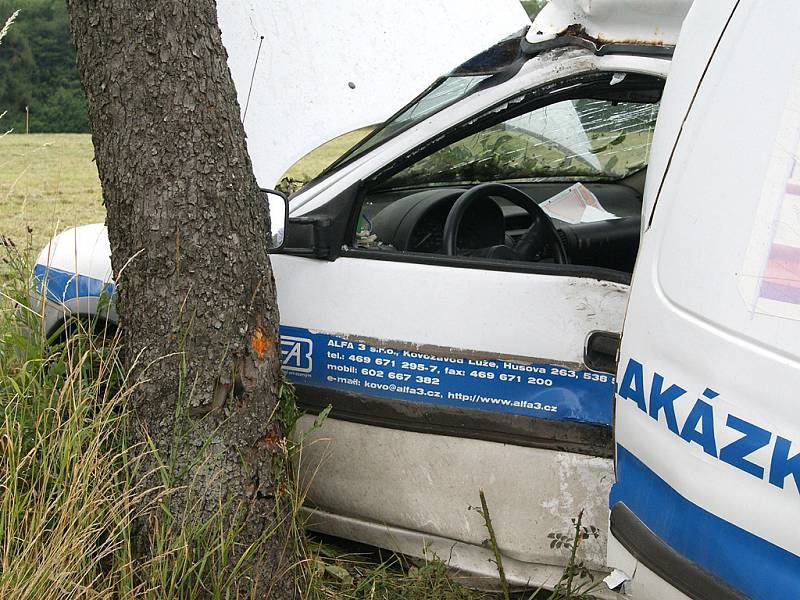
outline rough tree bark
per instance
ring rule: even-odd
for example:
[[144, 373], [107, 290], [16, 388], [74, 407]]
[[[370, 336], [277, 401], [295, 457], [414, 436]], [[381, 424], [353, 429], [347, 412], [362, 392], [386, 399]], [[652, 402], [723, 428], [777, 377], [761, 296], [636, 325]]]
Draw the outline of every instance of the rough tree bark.
[[[179, 515], [188, 507], [192, 519], [204, 520], [218, 510], [220, 500], [231, 500], [229, 518], [240, 516], [239, 551], [276, 525], [272, 455], [277, 426], [273, 419], [279, 370], [277, 335], [278, 313], [273, 279], [266, 249], [268, 214], [251, 169], [238, 103], [217, 21], [215, 0], [67, 0], [80, 77], [86, 94], [96, 161], [102, 185], [118, 295], [117, 306], [123, 328], [124, 358], [139, 384], [131, 401], [140, 441], [148, 435], [164, 458], [175, 452], [174, 473], [186, 472], [172, 483], [186, 487], [173, 496], [170, 509]], [[253, 563], [250, 575], [261, 582], [261, 595], [284, 599], [292, 594], [283, 553], [285, 541], [279, 529]], [[251, 584], [249, 578], [239, 583], [242, 592]]]

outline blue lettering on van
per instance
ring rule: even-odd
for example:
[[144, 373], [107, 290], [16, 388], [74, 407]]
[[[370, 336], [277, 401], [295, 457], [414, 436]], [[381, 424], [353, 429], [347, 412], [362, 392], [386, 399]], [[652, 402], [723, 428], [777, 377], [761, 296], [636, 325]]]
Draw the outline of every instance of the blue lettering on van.
[[650, 396], [649, 415], [658, 422], [658, 418], [659, 411], [663, 411], [667, 426], [673, 433], [678, 434], [677, 422], [674, 407], [674, 401], [678, 398], [686, 393], [686, 391], [674, 384], [662, 392], [664, 379], [661, 375], [656, 374], [653, 379]]
[[772, 436], [771, 432], [748, 422], [729, 413], [726, 423], [727, 427], [745, 435], [722, 448], [719, 454], [719, 459], [762, 480], [765, 468], [745, 458], [757, 450], [768, 445]]
[[698, 398], [691, 411], [687, 417], [681, 430], [680, 437], [689, 442], [694, 442], [700, 445], [706, 453], [717, 458], [716, 442], [714, 432], [714, 428], [713, 407], [708, 403]]
[[791, 474], [794, 478], [796, 485], [800, 491], [800, 453], [795, 454], [793, 457], [789, 458], [789, 453], [791, 446], [791, 442], [783, 437], [778, 436], [775, 445], [771, 460], [769, 482], [779, 488], [783, 489], [786, 477]]
[[618, 394], [624, 398], [632, 400], [637, 404], [638, 408], [644, 412], [647, 411], [644, 395], [643, 368], [641, 364], [633, 359], [630, 359], [626, 370], [621, 381]]
[[631, 401], [644, 413], [665, 426], [667, 430], [690, 444], [697, 444], [705, 453], [763, 481], [767, 467], [747, 458], [757, 451], [770, 445], [774, 436], [775, 442], [771, 453], [768, 482], [782, 490], [789, 475], [794, 478], [795, 487], [800, 493], [800, 451], [792, 453], [792, 442], [780, 436], [775, 436], [771, 431], [732, 414], [727, 415], [724, 427], [739, 434], [736, 439], [718, 450], [714, 414], [714, 399], [720, 394], [709, 388], [704, 389], [701, 397], [695, 399], [683, 423], [679, 426], [675, 408], [676, 401], [687, 396], [687, 391], [673, 382], [668, 385], [662, 373], [654, 372], [650, 384], [648, 397], [643, 364], [631, 358], [626, 365], [617, 393], [620, 398]]

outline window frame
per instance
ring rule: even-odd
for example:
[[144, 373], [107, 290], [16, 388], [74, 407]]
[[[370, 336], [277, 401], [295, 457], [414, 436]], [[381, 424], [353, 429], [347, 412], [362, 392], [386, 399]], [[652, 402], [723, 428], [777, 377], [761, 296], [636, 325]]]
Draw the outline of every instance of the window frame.
[[[369, 194], [378, 191], [387, 191], [392, 188], [381, 190], [380, 184], [408, 166], [450, 144], [498, 123], [560, 101], [587, 98], [586, 94], [579, 93], [599, 82], [607, 82], [620, 70], [616, 69], [589, 72], [552, 80], [536, 87], [524, 90], [486, 108], [479, 114], [465, 120], [438, 136], [431, 138], [400, 157], [388, 163], [360, 182], [348, 216], [340, 256], [345, 257], [474, 269], [596, 279], [626, 285], [630, 285], [631, 273], [607, 268], [583, 265], [544, 263], [529, 263], [521, 261], [507, 261], [461, 256], [449, 256], [425, 253], [390, 251], [355, 247], [359, 217]], [[631, 73], [653, 81], [660, 80], [662, 91], [665, 78], [649, 73]], [[611, 183], [625, 181], [625, 177], [589, 183]], [[516, 105], [515, 100], [531, 95], [530, 100], [524, 100]], [[647, 165], [629, 176], [634, 176], [646, 169]], [[506, 110], [497, 110], [510, 105]], [[448, 185], [454, 188], [462, 186]]]
[[[385, 191], [393, 188], [380, 188], [380, 184], [406, 168], [455, 142], [495, 125], [516, 117], [565, 100], [585, 99], [588, 95], [575, 93], [605, 80], [609, 80], [620, 70], [603, 70], [590, 72], [552, 80], [535, 88], [528, 89], [485, 108], [481, 113], [465, 120], [438, 136], [431, 139], [383, 166], [372, 175], [364, 180], [366, 185], [373, 188], [373, 191]], [[661, 80], [663, 89], [664, 79], [656, 75], [640, 73], [628, 73], [632, 75], [653, 80]], [[610, 178], [603, 181], [594, 181], [590, 183], [611, 183], [625, 178]], [[616, 85], [624, 89], [625, 81]], [[455, 183], [446, 187], [458, 187]], [[503, 106], [513, 106], [503, 110]], [[527, 101], [524, 96], [531, 96]]]

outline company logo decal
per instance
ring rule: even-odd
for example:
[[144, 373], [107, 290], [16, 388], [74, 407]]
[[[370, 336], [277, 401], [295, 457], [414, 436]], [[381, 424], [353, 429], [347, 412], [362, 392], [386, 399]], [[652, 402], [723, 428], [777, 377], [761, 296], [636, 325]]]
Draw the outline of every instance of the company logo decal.
[[289, 373], [300, 373], [307, 374], [313, 372], [313, 340], [303, 337], [298, 337], [286, 335], [281, 335], [281, 343], [282, 365], [283, 370]]

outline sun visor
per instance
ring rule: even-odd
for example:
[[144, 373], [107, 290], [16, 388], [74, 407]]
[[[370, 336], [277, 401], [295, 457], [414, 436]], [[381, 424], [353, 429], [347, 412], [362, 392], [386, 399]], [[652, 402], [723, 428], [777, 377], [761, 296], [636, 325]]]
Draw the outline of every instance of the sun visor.
[[377, 2], [357, 3], [311, 0], [218, 0], [218, 18], [238, 96], [256, 178], [261, 186], [273, 187], [287, 168], [315, 147], [342, 134], [384, 121], [431, 84], [436, 78], [531, 23], [518, 0], [465, 0], [455, 3], [450, 0], [407, 0], [401, 3]]

